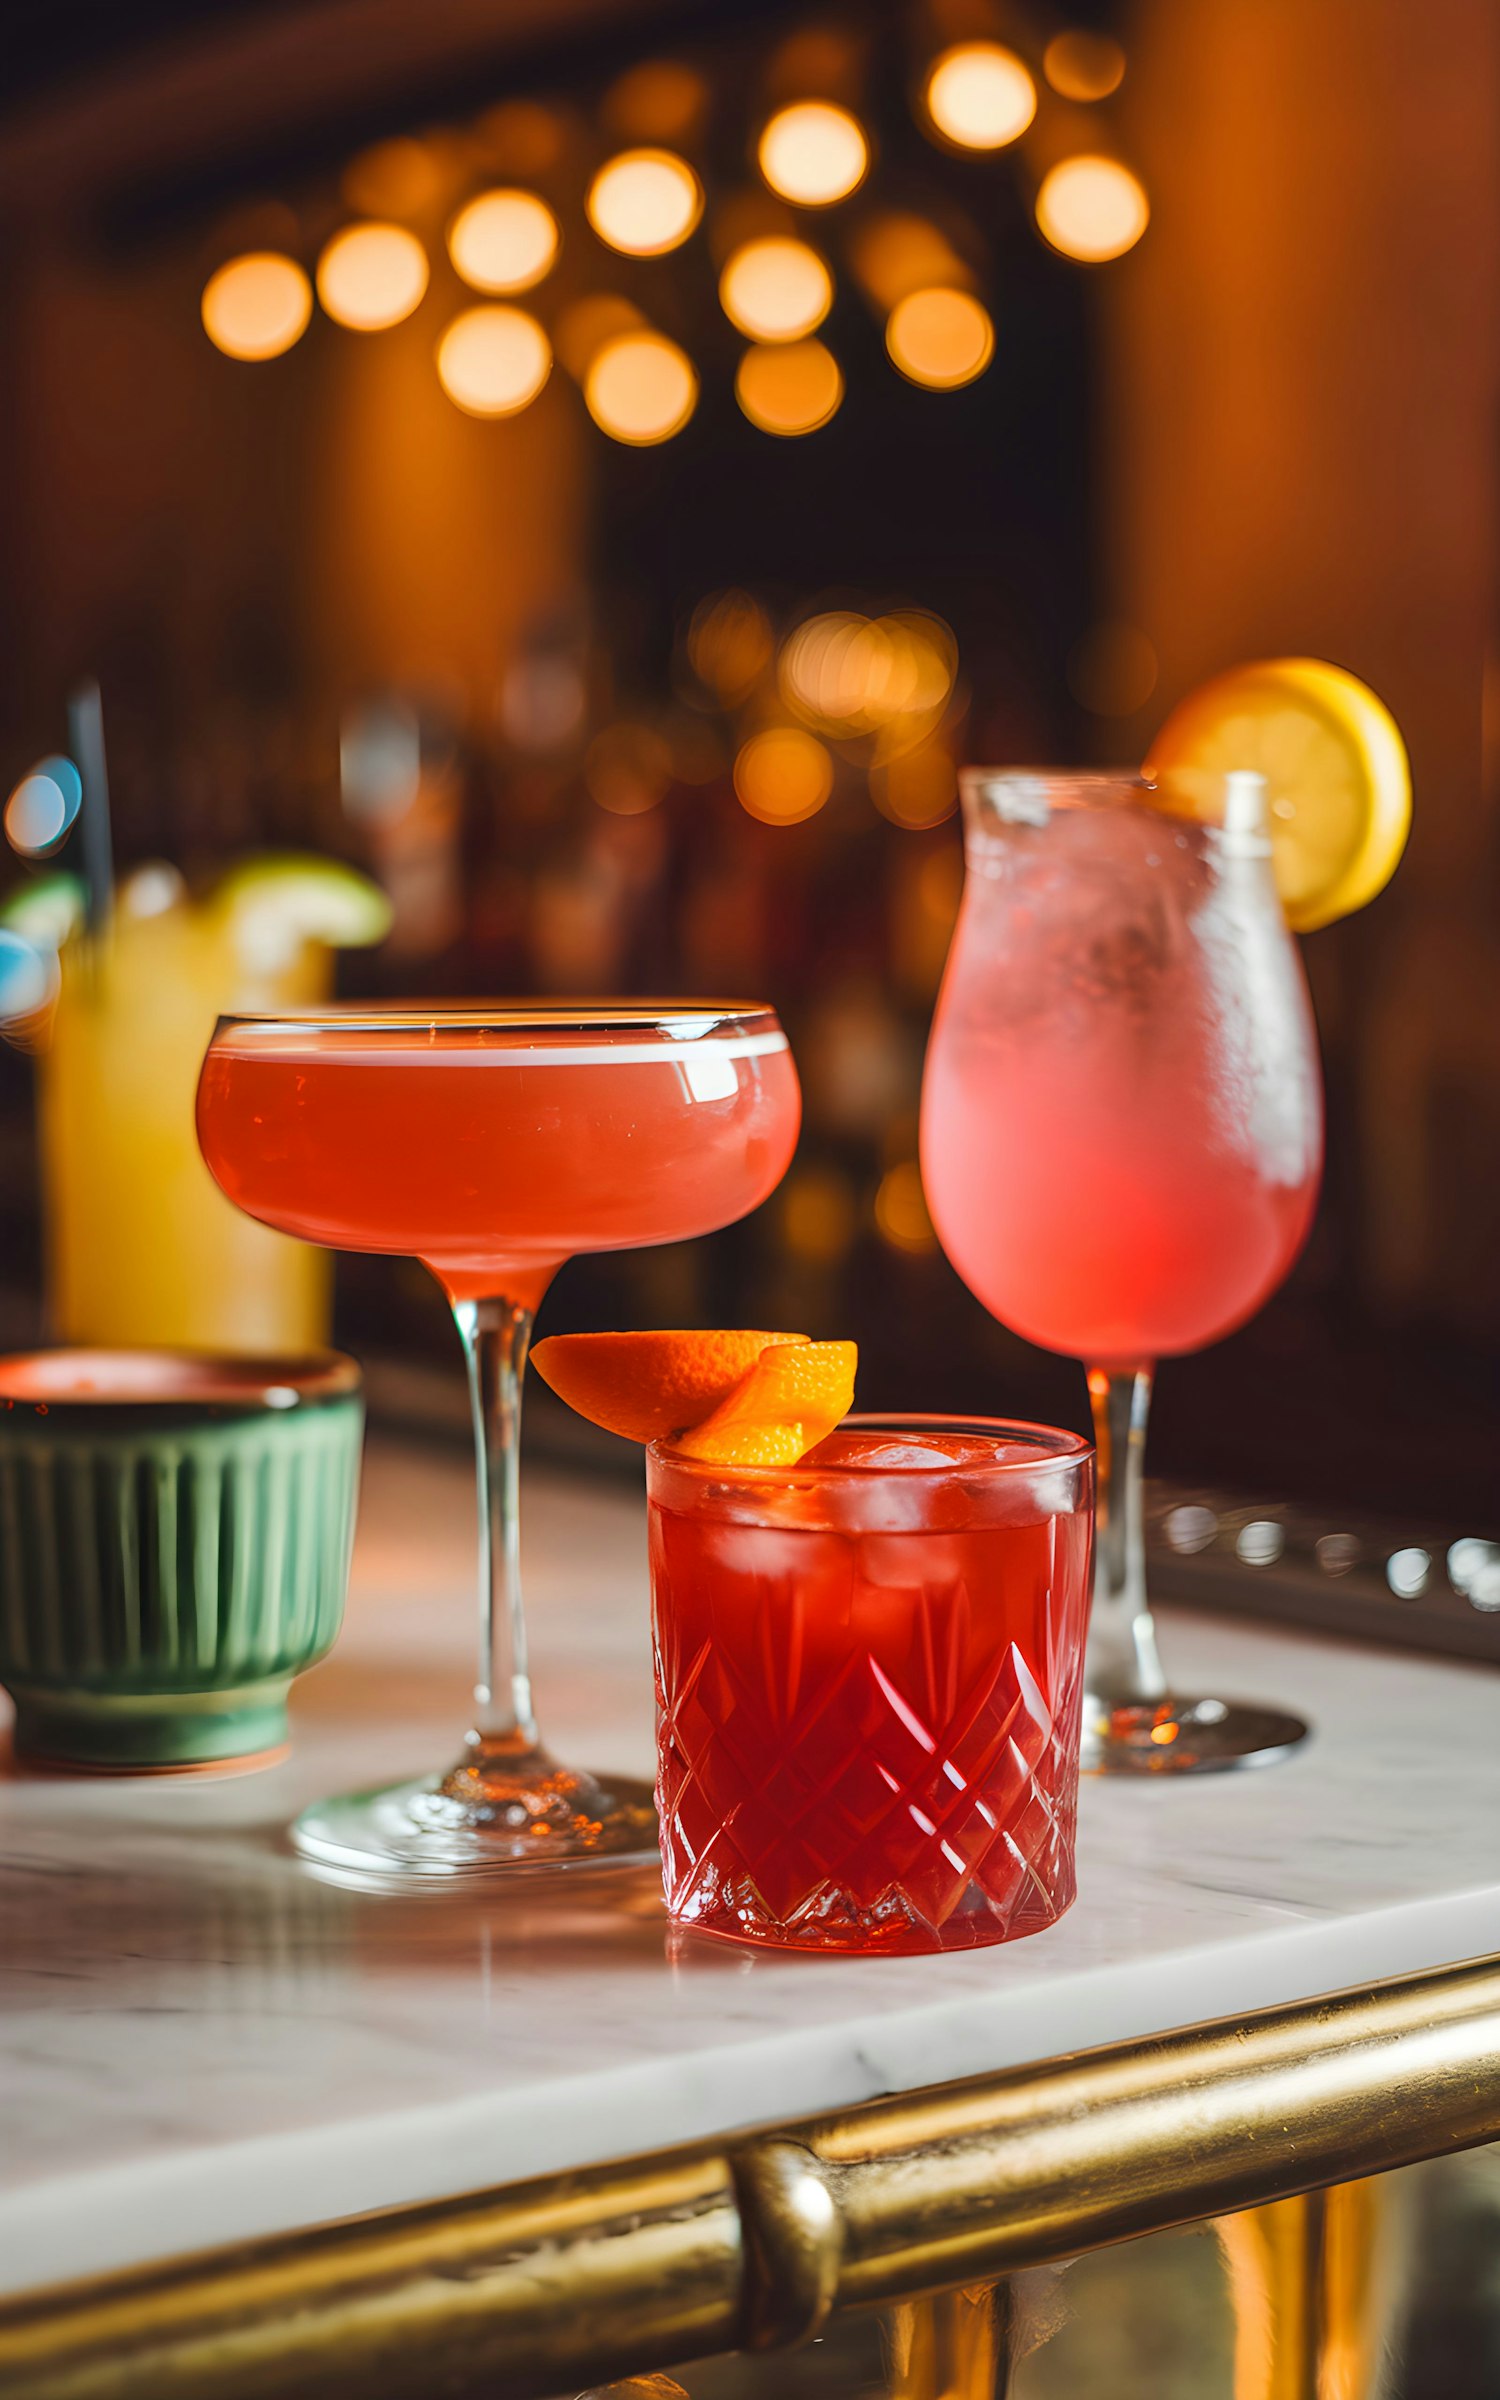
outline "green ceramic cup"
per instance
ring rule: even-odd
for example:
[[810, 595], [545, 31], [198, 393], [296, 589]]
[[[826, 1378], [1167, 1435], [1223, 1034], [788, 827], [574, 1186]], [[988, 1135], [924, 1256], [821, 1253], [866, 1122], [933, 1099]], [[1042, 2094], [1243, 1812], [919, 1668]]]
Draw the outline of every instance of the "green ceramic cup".
[[293, 1359], [238, 1358], [186, 1352], [63, 1350], [0, 1358], [0, 1680], [16, 1702], [15, 1754], [28, 1762], [120, 1771], [179, 1770], [260, 1759], [285, 1748], [290, 1681], [330, 1649], [343, 1618], [364, 1425], [359, 1370], [334, 1352]]

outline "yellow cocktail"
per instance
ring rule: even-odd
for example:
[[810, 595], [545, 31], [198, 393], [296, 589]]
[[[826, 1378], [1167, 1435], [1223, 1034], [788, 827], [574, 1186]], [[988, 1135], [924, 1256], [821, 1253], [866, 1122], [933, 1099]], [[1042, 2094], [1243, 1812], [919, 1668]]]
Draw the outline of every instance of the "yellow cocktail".
[[328, 997], [334, 943], [379, 939], [390, 916], [383, 896], [349, 871], [315, 861], [265, 860], [240, 869], [205, 902], [190, 901], [169, 869], [146, 869], [123, 889], [106, 931], [92, 939], [75, 930], [61, 949], [61, 986], [51, 1038], [38, 1063], [49, 1321], [59, 1339], [101, 1346], [163, 1344], [243, 1351], [292, 1352], [318, 1347], [328, 1339], [331, 1258], [246, 1218], [223, 1197], [201, 1161], [194, 1129], [194, 1096], [201, 1060], [221, 1012], [297, 1009]]

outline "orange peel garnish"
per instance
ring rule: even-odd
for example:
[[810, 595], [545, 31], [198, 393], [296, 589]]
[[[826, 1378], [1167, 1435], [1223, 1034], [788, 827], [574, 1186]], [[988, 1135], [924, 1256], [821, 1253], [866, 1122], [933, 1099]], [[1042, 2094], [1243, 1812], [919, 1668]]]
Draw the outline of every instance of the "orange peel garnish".
[[739, 1466], [777, 1467], [795, 1464], [833, 1431], [852, 1406], [857, 1350], [852, 1341], [808, 1342], [767, 1348], [733, 1391], [703, 1421], [677, 1437], [674, 1447], [682, 1456], [706, 1463]]
[[535, 1346], [531, 1359], [544, 1380], [576, 1412], [609, 1431], [642, 1444], [677, 1436], [709, 1419], [746, 1381], [765, 1352], [783, 1346], [810, 1346], [805, 1335], [759, 1331], [714, 1330], [581, 1333], [548, 1337]]

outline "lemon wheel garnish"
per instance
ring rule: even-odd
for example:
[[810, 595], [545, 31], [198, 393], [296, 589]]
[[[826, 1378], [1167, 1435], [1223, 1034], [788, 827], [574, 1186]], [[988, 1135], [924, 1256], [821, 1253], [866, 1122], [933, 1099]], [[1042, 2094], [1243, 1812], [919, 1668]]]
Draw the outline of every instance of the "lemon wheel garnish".
[[1405, 846], [1411, 816], [1411, 785], [1406, 749], [1390, 712], [1367, 686], [1341, 668], [1317, 660], [1292, 658], [1260, 662], [1230, 670], [1200, 687], [1181, 703], [1155, 738], [1144, 772], [1174, 804], [1208, 816], [1222, 774], [1252, 769], [1266, 778], [1275, 877], [1288, 922], [1298, 933], [1314, 930], [1363, 907], [1389, 882]]

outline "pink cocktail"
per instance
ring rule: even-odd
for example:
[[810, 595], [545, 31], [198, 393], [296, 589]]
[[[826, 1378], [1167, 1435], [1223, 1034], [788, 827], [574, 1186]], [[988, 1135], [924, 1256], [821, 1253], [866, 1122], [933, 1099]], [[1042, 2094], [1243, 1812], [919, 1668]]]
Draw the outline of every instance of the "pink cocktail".
[[1252, 1315], [1287, 1275], [1311, 1224], [1322, 1163], [1322, 1109], [1316, 1038], [1300, 964], [1273, 885], [1258, 776], [1228, 776], [1218, 824], [1170, 815], [1137, 777], [985, 769], [965, 776], [967, 885], [929, 1047], [922, 1106], [922, 1175], [941, 1242], [960, 1274], [993, 1314], [1028, 1339], [1087, 1362], [1104, 1474], [1089, 1686], [1099, 1763], [1224, 1764], [1284, 1747], [1303, 1730], [1295, 1719], [1208, 1702], [1169, 1704], [1146, 1606], [1139, 1537], [1139, 1463], [1153, 1362], [1221, 1338]]
[[709, 1468], [657, 1445], [647, 1456], [658, 1709], [659, 1799], [667, 1906], [677, 1922], [744, 1941], [818, 1950], [905, 1952], [971, 1947], [1019, 1937], [1051, 1923], [1072, 1901], [1083, 1643], [1088, 1608], [1093, 1454], [1077, 1437], [1026, 1425], [853, 1418], [792, 1469]]
[[199, 1143], [217, 1182], [238, 1207], [280, 1230], [333, 1247], [420, 1257], [447, 1291], [469, 1363], [480, 1481], [481, 1658], [476, 1721], [460, 1764], [442, 1777], [312, 1808], [295, 1834], [306, 1852], [350, 1872], [449, 1874], [651, 1852], [655, 1828], [645, 1787], [560, 1766], [542, 1746], [535, 1723], [519, 1585], [515, 1479], [520, 1389], [533, 1312], [556, 1269], [569, 1255], [701, 1236], [748, 1212], [776, 1187], [796, 1145], [801, 1100], [787, 1041], [770, 1010], [724, 1003], [539, 1003], [334, 1010], [296, 1019], [223, 1019], [204, 1064], [198, 1094]]

